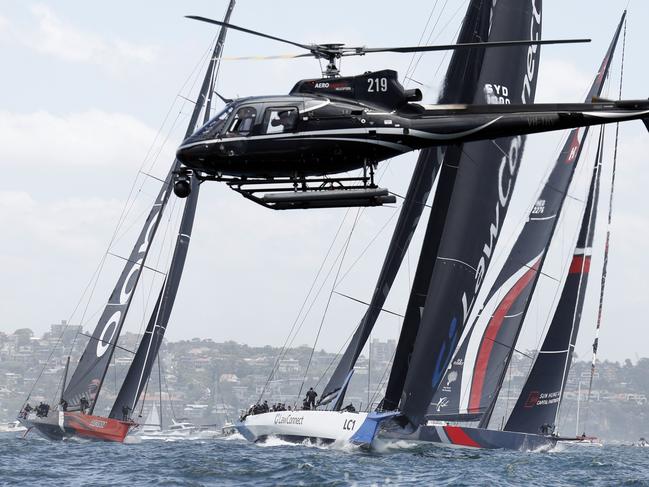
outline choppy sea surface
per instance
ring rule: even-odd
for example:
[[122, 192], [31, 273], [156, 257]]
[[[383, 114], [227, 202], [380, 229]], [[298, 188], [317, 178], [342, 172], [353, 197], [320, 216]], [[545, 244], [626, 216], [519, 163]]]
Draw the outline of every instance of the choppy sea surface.
[[10, 435], [0, 435], [0, 485], [112, 486], [117, 485], [140, 486], [173, 486], [230, 485], [257, 486], [275, 485], [340, 486], [426, 485], [439, 486], [515, 486], [522, 485], [545, 486], [649, 486], [649, 449], [620, 445], [561, 447], [549, 452], [524, 453], [505, 451], [484, 451], [401, 444], [369, 452], [352, 448], [323, 447], [291, 444], [273, 439], [263, 446], [251, 444], [240, 438], [166, 441], [150, 440], [120, 444], [73, 441], [53, 443], [31, 436], [26, 440]]

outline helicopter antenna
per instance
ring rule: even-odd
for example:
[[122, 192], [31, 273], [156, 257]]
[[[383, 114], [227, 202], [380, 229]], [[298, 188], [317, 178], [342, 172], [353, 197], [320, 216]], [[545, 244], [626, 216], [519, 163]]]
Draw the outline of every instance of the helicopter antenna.
[[[327, 64], [323, 73], [324, 77], [331, 78], [340, 76], [340, 70], [336, 64], [342, 57], [351, 56], [361, 56], [371, 53], [389, 52], [402, 53], [443, 51], [478, 48], [490, 48], [535, 45], [586, 43], [590, 42], [590, 39], [535, 40], [520, 40], [433, 45], [371, 48], [365, 46], [349, 47], [341, 43], [319, 44], [304, 44], [224, 22], [200, 16], [186, 16], [187, 18], [217, 25], [249, 34], [287, 44], [309, 51], [308, 53], [292, 55], [261, 57], [254, 57], [258, 59], [295, 58], [310, 57], [327, 60]], [[245, 57], [240, 59], [251, 59]]]

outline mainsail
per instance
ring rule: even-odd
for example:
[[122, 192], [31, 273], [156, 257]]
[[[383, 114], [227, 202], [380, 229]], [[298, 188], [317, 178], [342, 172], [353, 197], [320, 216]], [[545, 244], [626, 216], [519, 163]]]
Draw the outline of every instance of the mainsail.
[[[486, 412], [484, 423], [488, 423], [491, 406], [495, 400], [509, 363], [537, 282], [541, 275], [541, 269], [580, 157], [584, 142], [588, 133], [588, 127], [571, 131], [547, 180], [530, 212], [529, 216], [495, 282], [487, 296], [481, 315], [477, 317], [462, 342], [433, 398], [430, 415], [439, 419], [477, 419]], [[619, 25], [594, 81], [586, 98], [587, 102], [600, 95], [609, 70], [624, 18]]]
[[[438, 148], [422, 150], [419, 155], [387, 253], [369, 305], [343, 355], [322, 394], [320, 404], [325, 404], [337, 397], [335, 409], [339, 409], [344, 396], [343, 388], [373, 328], [393, 284], [427, 201], [443, 155]], [[439, 103], [456, 103], [471, 101], [481, 64], [484, 50], [477, 49], [468, 51], [455, 51], [450, 62]], [[487, 38], [492, 3], [484, 0], [472, 0], [469, 6], [457, 42], [475, 42]]]
[[604, 130], [602, 127], [587, 203], [580, 227], [580, 232], [563, 288], [560, 299], [542, 346], [539, 351], [530, 373], [504, 429], [508, 431], [539, 433], [545, 424], [554, 429], [569, 370], [576, 341], [587, 287], [599, 195]]
[[[198, 180], [193, 174], [190, 181], [191, 191], [186, 200], [169, 271], [159, 295], [146, 329], [130, 367], [110, 413], [109, 417], [121, 419], [133, 411], [149, 378], [164, 337], [182, 275], [191, 237], [200, 187]], [[200, 113], [204, 108], [203, 123], [207, 122], [210, 116], [211, 101], [227, 29], [222, 27], [215, 45], [211, 59], [186, 133], [186, 138], [196, 130]], [[231, 0], [223, 22], [228, 23], [236, 0]]]
[[[396, 409], [406, 373], [413, 342], [419, 326], [420, 309], [423, 305], [433, 269], [428, 263], [433, 262], [436, 254], [454, 181], [461, 149], [455, 145], [444, 151], [440, 150], [437, 156], [442, 162], [438, 184], [424, 238], [400, 336], [385, 396], [380, 408], [392, 410]], [[476, 49], [465, 56], [458, 52], [454, 53], [447, 72], [442, 103], [468, 103], [472, 101], [477, 88], [485, 51]], [[488, 39], [493, 15], [491, 2], [479, 2], [471, 5], [467, 13], [458, 41], [469, 42]]]
[[[400, 403], [401, 410], [411, 424], [418, 425], [423, 421], [434, 393], [441, 381], [474, 304], [490, 262], [507, 212], [526, 138], [517, 136], [464, 145], [450, 196], [438, 252], [433, 261], [424, 263], [433, 268], [420, 318], [420, 325], [412, 345], [412, 353], [401, 358], [402, 363], [394, 365], [408, 368]], [[473, 103], [528, 103], [534, 100], [540, 53], [539, 46], [487, 50]], [[520, 39], [539, 39], [541, 30], [541, 0], [499, 0], [493, 7], [489, 41]]]

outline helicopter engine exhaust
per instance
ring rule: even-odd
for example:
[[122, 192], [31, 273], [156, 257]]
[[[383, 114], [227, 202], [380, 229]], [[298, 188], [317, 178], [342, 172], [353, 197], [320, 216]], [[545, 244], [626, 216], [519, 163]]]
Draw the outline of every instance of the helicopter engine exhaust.
[[404, 91], [405, 97], [407, 102], [417, 102], [422, 100], [423, 96], [423, 95], [420, 89], [416, 88], [414, 89], [408, 89]]

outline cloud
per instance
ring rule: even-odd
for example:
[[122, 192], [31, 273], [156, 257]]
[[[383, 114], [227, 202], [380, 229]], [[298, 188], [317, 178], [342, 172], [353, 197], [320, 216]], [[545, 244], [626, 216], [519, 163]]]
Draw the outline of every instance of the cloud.
[[86, 253], [98, 250], [105, 246], [105, 222], [115, 222], [124, 204], [115, 199], [108, 200], [94, 197], [85, 199], [79, 198], [64, 199], [52, 202], [41, 201], [24, 191], [0, 191], [0, 228], [11, 229], [12, 239], [6, 240], [1, 246], [4, 257], [8, 254], [30, 256], [37, 260], [44, 254], [43, 249], [48, 249], [47, 254], [61, 252], [79, 252]]
[[586, 94], [586, 90], [593, 83], [594, 72], [592, 74], [587, 74], [579, 70], [574, 63], [563, 60], [547, 58], [540, 64], [539, 79], [536, 100], [537, 103], [547, 102], [568, 101], [576, 102], [582, 101]]
[[[43, 168], [47, 166], [65, 167], [74, 166], [135, 166], [141, 162], [147, 148], [155, 138], [156, 132], [145, 124], [132, 116], [119, 113], [110, 113], [98, 110], [92, 110], [59, 116], [43, 111], [25, 114], [0, 111], [0, 163], [4, 166], [16, 165]], [[163, 156], [168, 160], [173, 160], [173, 148], [169, 146]]]
[[43, 4], [35, 4], [30, 9], [38, 27], [29, 29], [16, 25], [12, 25], [5, 19], [0, 18], [0, 31], [8, 31], [14, 40], [40, 53], [51, 55], [68, 62], [81, 62], [98, 64], [117, 74], [128, 64], [137, 63], [151, 63], [156, 60], [158, 53], [158, 48], [150, 45], [139, 45], [117, 38], [103, 38], [93, 33], [83, 31], [70, 24], [60, 17], [49, 7]]

